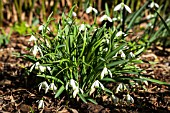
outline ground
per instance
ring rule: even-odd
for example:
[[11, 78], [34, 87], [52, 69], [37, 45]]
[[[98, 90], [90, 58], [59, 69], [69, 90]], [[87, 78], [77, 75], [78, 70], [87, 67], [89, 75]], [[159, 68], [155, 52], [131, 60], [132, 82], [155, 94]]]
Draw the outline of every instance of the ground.
[[[41, 99], [41, 94], [38, 90], [38, 85], [37, 88], [34, 84], [34, 79], [27, 77], [29, 76], [24, 76], [24, 66], [28, 66], [30, 64], [24, 61], [20, 58], [16, 57], [18, 53], [26, 53], [26, 50], [28, 43], [27, 41], [30, 37], [20, 36], [17, 34], [12, 34], [9, 44], [0, 48], [0, 112], [9, 113], [13, 112], [20, 113], [26, 113], [30, 111], [35, 112], [51, 113], [55, 112], [62, 113], [78, 113], [76, 112], [85, 113], [146, 113], [146, 112], [150, 113], [154, 112], [165, 113], [170, 113], [170, 87], [164, 85], [160, 85], [153, 83], [149, 83], [147, 87], [148, 91], [138, 90], [133, 92], [132, 95], [134, 97], [135, 103], [128, 106], [122, 105], [114, 105], [111, 103], [101, 102], [97, 105], [90, 103], [85, 104], [81, 102], [76, 103], [73, 101], [68, 101], [65, 96], [64, 96], [59, 99], [54, 99], [54, 96], [48, 94], [44, 95], [46, 108], [38, 110], [37, 107], [38, 103], [36, 101]], [[149, 77], [161, 80], [170, 83], [170, 52], [167, 47], [167, 54], [163, 54], [160, 47], [155, 47], [157, 48], [147, 50], [144, 54], [141, 55], [141, 59], [143, 59], [145, 63], [138, 65], [142, 68], [146, 70], [146, 75]], [[10, 28], [6, 28], [6, 32], [8, 32]]]

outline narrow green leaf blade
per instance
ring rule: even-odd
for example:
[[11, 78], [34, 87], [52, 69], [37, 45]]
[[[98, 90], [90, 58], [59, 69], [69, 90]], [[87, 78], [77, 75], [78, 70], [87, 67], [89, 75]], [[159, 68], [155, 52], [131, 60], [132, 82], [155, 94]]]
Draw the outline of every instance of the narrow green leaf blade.
[[62, 85], [56, 93], [55, 96], [55, 98], [59, 97], [62, 92], [64, 91], [65, 87]]

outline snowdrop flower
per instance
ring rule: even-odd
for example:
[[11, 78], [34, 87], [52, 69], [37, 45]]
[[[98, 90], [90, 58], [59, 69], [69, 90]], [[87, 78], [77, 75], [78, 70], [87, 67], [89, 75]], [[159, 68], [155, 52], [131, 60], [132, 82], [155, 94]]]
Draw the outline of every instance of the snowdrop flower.
[[76, 81], [73, 79], [71, 79], [70, 82], [70, 84], [74, 91], [75, 90], [76, 90], [78, 86], [76, 85]]
[[[44, 25], [40, 25], [38, 29], [39, 30], [41, 31], [45, 29], [45, 26]], [[47, 27], [47, 30], [50, 31], [50, 29], [51, 28]]]
[[115, 93], [121, 92], [125, 90], [129, 90], [128, 86], [124, 85], [126, 84], [120, 83], [116, 89], [116, 92]]
[[131, 52], [130, 51], [129, 56], [130, 58], [134, 58], [136, 56]]
[[110, 70], [105, 67], [104, 67], [101, 73], [101, 79], [105, 78], [104, 77], [104, 75], [108, 75], [109, 74], [112, 79], [112, 74]]
[[57, 90], [57, 89], [56, 85], [53, 83], [52, 82], [49, 86], [49, 89], [53, 91], [55, 94]]
[[74, 99], [79, 92], [79, 88], [77, 86], [76, 88], [73, 92], [73, 97]]
[[123, 33], [125, 32], [119, 31], [116, 35], [116, 37], [119, 37], [123, 35], [123, 36], [127, 36], [127, 34]]
[[[40, 70], [41, 72], [45, 72], [46, 68], [46, 66], [39, 65], [41, 64], [38, 62], [37, 61], [34, 65], [36, 70]], [[32, 67], [31, 66], [31, 68], [32, 68]]]
[[37, 40], [34, 35], [31, 35], [30, 40], [29, 38], [29, 42], [34, 41], [36, 41]]
[[49, 87], [46, 81], [43, 81], [45, 82], [41, 82], [38, 86], [39, 86], [39, 90], [40, 92], [41, 88], [45, 89], [45, 93], [47, 93], [49, 88]]
[[128, 104], [133, 103], [134, 103], [134, 99], [128, 94], [126, 96], [126, 100]]
[[34, 45], [32, 49], [31, 50], [34, 56], [36, 56], [39, 51], [41, 55], [42, 57], [43, 55], [43, 54], [41, 50], [42, 49], [38, 47], [40, 46]]
[[95, 88], [101, 87], [104, 91], [104, 87], [102, 83], [101, 83], [97, 80], [92, 84], [90, 92], [90, 96], [95, 90]]
[[123, 8], [125, 8], [127, 12], [128, 11], [130, 14], [132, 12], [130, 8], [128, 7], [130, 6], [128, 6], [122, 2], [123, 3], [121, 3], [116, 6], [115, 5], [114, 11], [123, 10]]
[[152, 3], [148, 5], [148, 7], [153, 8], [154, 7], [159, 8], [159, 5], [157, 3], [153, 2]]
[[103, 15], [100, 19], [99, 21], [102, 22], [105, 20], [109, 20], [107, 21], [112, 22], [112, 20], [109, 16], [105, 15]]
[[78, 15], [74, 12], [72, 12], [72, 16], [76, 17]]
[[103, 51], [106, 52], [108, 51], [108, 48], [104, 48]]
[[119, 53], [121, 54], [121, 58], [125, 59], [126, 57], [126, 56], [122, 50], [120, 50]]
[[37, 45], [34, 45], [33, 50], [32, 51], [34, 56], [36, 56], [38, 52], [39, 48]]
[[85, 24], [81, 24], [79, 28], [79, 31], [85, 31], [86, 29], [86, 28]]
[[115, 105], [116, 104], [119, 102], [119, 98], [113, 95], [111, 96]]
[[98, 13], [97, 9], [94, 8], [90, 6], [86, 9], [86, 13], [88, 14], [93, 11], [94, 11], [96, 15]]
[[43, 108], [44, 108], [44, 103], [43, 99], [42, 99], [38, 101], [38, 109]]
[[39, 65], [39, 68], [41, 72], [45, 72], [46, 68], [45, 66]]
[[[69, 82], [69, 83], [73, 90], [73, 97], [74, 99], [79, 92], [80, 89], [81, 93], [83, 93], [83, 90], [78, 87], [80, 86], [78, 86], [76, 81], [73, 79], [72, 78]], [[66, 91], [68, 88], [68, 83], [66, 86]]]
[[51, 71], [51, 69], [48, 65], [46, 68], [50, 71]]

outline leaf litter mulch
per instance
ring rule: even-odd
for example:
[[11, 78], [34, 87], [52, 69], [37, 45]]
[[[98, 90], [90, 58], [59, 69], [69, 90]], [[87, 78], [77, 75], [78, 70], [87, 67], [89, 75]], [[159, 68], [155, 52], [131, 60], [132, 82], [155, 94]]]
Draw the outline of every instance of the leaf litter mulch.
[[[45, 102], [45, 109], [38, 110], [37, 106], [38, 106], [37, 100], [41, 100], [42, 94], [38, 90], [38, 86], [33, 82], [35, 82], [34, 78], [31, 78], [27, 76], [24, 76], [24, 71], [23, 67], [30, 65], [21, 59], [14, 56], [17, 52], [26, 53], [26, 49], [28, 45], [27, 41], [30, 37], [19, 36], [16, 34], [11, 35], [10, 43], [5, 47], [1, 47], [0, 50], [0, 112], [5, 113], [26, 113], [31, 112], [38, 113], [36, 112], [47, 113], [79, 113], [77, 112], [84, 113], [148, 113], [156, 112], [165, 113], [170, 113], [170, 88], [164, 85], [160, 85], [153, 83], [149, 83], [147, 87], [147, 91], [140, 90], [133, 92], [132, 96], [134, 97], [135, 103], [128, 106], [120, 105], [116, 106], [110, 103], [105, 102], [101, 102], [97, 105], [90, 103], [86, 104], [82, 102], [75, 103], [74, 101], [70, 100], [68, 101], [64, 96], [59, 99], [54, 99], [54, 96], [48, 94], [44, 96]], [[144, 60], [144, 63], [138, 66], [146, 70], [146, 75], [151, 78], [153, 78], [170, 83], [170, 55], [166, 54], [166, 55], [161, 54], [161, 47], [157, 47], [157, 50], [149, 50], [140, 57]], [[170, 51], [167, 50], [169, 54]]]

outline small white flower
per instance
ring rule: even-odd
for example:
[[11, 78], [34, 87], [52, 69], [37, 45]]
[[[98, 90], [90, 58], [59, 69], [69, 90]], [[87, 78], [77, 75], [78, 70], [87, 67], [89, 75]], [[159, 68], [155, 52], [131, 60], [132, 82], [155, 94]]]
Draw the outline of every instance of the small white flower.
[[119, 37], [123, 35], [123, 36], [127, 36], [127, 34], [123, 33], [125, 32], [119, 31], [116, 35], [116, 37]]
[[55, 93], [57, 90], [57, 88], [55, 84], [53, 83], [52, 83], [49, 85], [49, 89], [53, 91]]
[[39, 90], [40, 92], [41, 88], [45, 89], [45, 93], [47, 93], [49, 88], [49, 87], [46, 81], [43, 81], [45, 82], [41, 82], [38, 86], [39, 86]]
[[112, 74], [110, 70], [105, 67], [104, 67], [101, 73], [101, 79], [105, 78], [104, 77], [104, 75], [108, 75], [109, 74], [112, 79]]
[[51, 70], [51, 69], [48, 65], [47, 68], [50, 72]]
[[34, 35], [31, 35], [30, 40], [29, 38], [29, 42], [34, 41], [36, 41], [37, 40]]
[[116, 92], [115, 93], [121, 92], [123, 89], [123, 84], [121, 82], [116, 89]]
[[72, 16], [76, 17], [78, 15], [74, 12], [72, 12]]
[[[45, 27], [44, 25], [40, 25], [38, 30], [42, 31], [43, 29], [44, 31]], [[50, 31], [50, 29], [51, 28], [47, 27], [47, 30]]]
[[78, 86], [76, 85], [76, 81], [73, 79], [71, 79], [70, 82], [70, 84], [74, 91], [75, 90], [76, 90]]
[[112, 20], [109, 16], [105, 15], [102, 16], [102, 18], [101, 16], [99, 21], [101, 22], [105, 20], [109, 20], [107, 21], [112, 22]]
[[95, 90], [95, 88], [101, 87], [104, 91], [104, 87], [102, 83], [101, 83], [97, 80], [92, 84], [90, 92], [90, 96]]
[[159, 8], [159, 5], [157, 3], [153, 2], [152, 3], [148, 5], [148, 7], [153, 8], [154, 7]]
[[122, 50], [120, 50], [119, 53], [121, 54], [121, 58], [125, 59], [126, 57], [126, 56]]
[[130, 52], [129, 54], [130, 58], [134, 58], [136, 56], [132, 53], [134, 52]]
[[43, 108], [44, 108], [44, 103], [43, 99], [42, 99], [38, 101], [38, 109]]
[[116, 7], [115, 5], [114, 11], [123, 10], [124, 7], [126, 10], [127, 11], [130, 13], [132, 12], [130, 8], [128, 7], [130, 6], [125, 5], [127, 4], [122, 3], [118, 4]]
[[96, 15], [98, 13], [97, 9], [94, 8], [90, 6], [86, 9], [86, 12], [87, 14], [92, 12], [93, 11], [94, 11]]
[[119, 102], [119, 98], [113, 95], [112, 94], [112, 98], [115, 105], [116, 104]]
[[77, 86], [76, 88], [73, 92], [73, 97], [74, 99], [79, 92], [79, 88]]
[[80, 89], [77, 83], [74, 79], [72, 79], [69, 81], [70, 82], [66, 84], [66, 91], [68, 88], [69, 83], [73, 90], [73, 97], [74, 99], [79, 92], [79, 88], [80, 90], [82, 94], [84, 92], [82, 91], [84, 90]]
[[33, 50], [32, 51], [34, 56], [36, 56], [38, 52], [39, 48], [37, 45], [34, 45]]
[[129, 87], [126, 85], [122, 83], [120, 83], [116, 89], [116, 92], [115, 93], [121, 92], [127, 90], [129, 90]]
[[108, 48], [104, 48], [103, 51], [107, 52], [108, 50]]
[[39, 69], [41, 72], [45, 72], [46, 68], [45, 66], [39, 65]]
[[134, 103], [134, 99], [128, 94], [126, 96], [126, 100], [128, 104], [133, 103]]
[[81, 24], [79, 28], [79, 31], [85, 31], [86, 29], [86, 28], [85, 24]]

